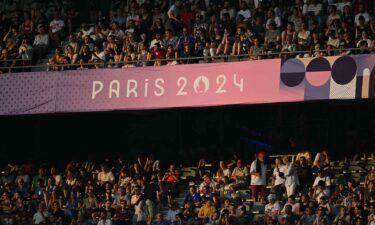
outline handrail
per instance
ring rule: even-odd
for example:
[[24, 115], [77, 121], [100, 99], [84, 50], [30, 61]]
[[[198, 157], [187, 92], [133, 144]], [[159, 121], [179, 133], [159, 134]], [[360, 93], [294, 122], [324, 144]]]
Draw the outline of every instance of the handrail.
[[[189, 57], [185, 57], [169, 59], [164, 58], [158, 59], [135, 60], [127, 61], [116, 62], [110, 63], [105, 61], [88, 63], [78, 64], [80, 63], [70, 64], [51, 64], [47, 63], [44, 65], [28, 65], [4, 67], [0, 67], [0, 70], [10, 70], [24, 69], [45, 68], [47, 69], [51, 67], [63, 68], [66, 67], [92, 66], [120, 65], [127, 65], [125, 64], [132, 65], [137, 64], [148, 63], [158, 61], [164, 62], [169, 61], [180, 61], [191, 60], [195, 61], [200, 60], [208, 60], [219, 59], [228, 60], [232, 58], [238, 59], [239, 61], [244, 60], [250, 60], [250, 54], [240, 54], [236, 55], [223, 55], [209, 56]], [[309, 53], [310, 54], [314, 52], [310, 50], [306, 50], [304, 51], [297, 51], [289, 52], [291, 51], [271, 52], [256, 54], [252, 54], [255, 56], [273, 56], [292, 55], [296, 55]], [[325, 49], [319, 51], [321, 52], [326, 52], [330, 51], [337, 52], [360, 51], [370, 51], [374, 50], [373, 46], [368, 48], [352, 48], [330, 49], [331, 50]], [[0, 60], [0, 64], [2, 62], [12, 61], [14, 60]], [[31, 61], [29, 60], [22, 60], [25, 61]]]

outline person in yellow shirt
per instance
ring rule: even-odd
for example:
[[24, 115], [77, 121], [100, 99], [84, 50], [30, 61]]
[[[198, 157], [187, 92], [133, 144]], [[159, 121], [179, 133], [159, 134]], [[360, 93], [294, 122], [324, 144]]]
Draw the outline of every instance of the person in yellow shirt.
[[198, 214], [198, 218], [199, 218], [205, 221], [209, 219], [214, 213], [216, 210], [216, 208], [211, 204], [211, 200], [210, 199], [206, 199], [204, 204], [203, 205], [199, 210]]

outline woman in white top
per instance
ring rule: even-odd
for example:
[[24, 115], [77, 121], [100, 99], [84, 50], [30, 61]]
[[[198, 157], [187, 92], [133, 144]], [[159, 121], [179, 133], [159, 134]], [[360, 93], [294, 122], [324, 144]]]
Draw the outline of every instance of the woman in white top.
[[215, 177], [216, 182], [218, 182], [222, 181], [222, 180], [225, 176], [230, 177], [231, 173], [230, 169], [228, 168], [226, 168], [226, 166], [224, 162], [225, 161], [220, 161], [219, 163], [219, 167], [216, 173], [216, 179]]
[[303, 50], [307, 50], [310, 44], [310, 39], [311, 39], [310, 35], [310, 31], [307, 29], [307, 25], [304, 23], [301, 24], [301, 29], [299, 31], [297, 35], [298, 44], [302, 47]]

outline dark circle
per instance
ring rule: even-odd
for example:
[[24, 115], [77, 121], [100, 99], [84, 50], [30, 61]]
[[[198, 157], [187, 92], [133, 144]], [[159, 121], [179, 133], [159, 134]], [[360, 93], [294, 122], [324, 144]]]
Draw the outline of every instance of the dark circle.
[[280, 78], [284, 85], [288, 86], [289, 87], [293, 87], [297, 86], [304, 80], [305, 76], [305, 67], [303, 63], [300, 60], [296, 59], [289, 59], [282, 63], [281, 70]]
[[306, 72], [313, 72], [330, 71], [331, 69], [331, 67], [329, 62], [326, 58], [320, 57], [313, 59], [308, 65], [306, 69]]
[[352, 57], [348, 56], [345, 56], [338, 58], [333, 65], [332, 70], [332, 79], [338, 84], [342, 85], [347, 84], [351, 81], [352, 81], [356, 74], [357, 68], [356, 62], [355, 61]]

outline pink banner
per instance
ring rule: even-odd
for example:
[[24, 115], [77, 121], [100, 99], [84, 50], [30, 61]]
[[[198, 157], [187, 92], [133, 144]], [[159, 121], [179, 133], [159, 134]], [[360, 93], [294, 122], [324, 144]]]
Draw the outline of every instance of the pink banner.
[[151, 109], [181, 107], [193, 107], [281, 102], [315, 100], [368, 98], [372, 97], [374, 92], [374, 69], [375, 60], [374, 55], [363, 55], [326, 58], [294, 59], [283, 61], [277, 59], [226, 63], [220, 63], [151, 67], [118, 69], [81, 70], [54, 72], [7, 74], [0, 77], [0, 115], [40, 113], [122, 110]]

